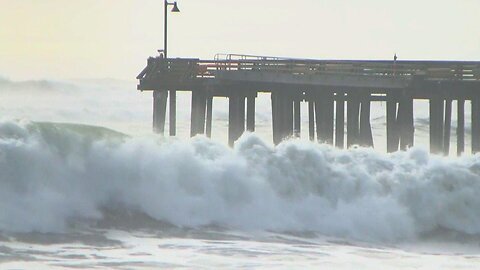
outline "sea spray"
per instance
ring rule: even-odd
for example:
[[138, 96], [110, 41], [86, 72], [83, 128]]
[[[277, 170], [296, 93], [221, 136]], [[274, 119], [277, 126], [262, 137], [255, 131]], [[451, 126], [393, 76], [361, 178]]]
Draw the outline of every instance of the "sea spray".
[[138, 211], [154, 219], [178, 226], [195, 227], [214, 225], [240, 230], [271, 230], [279, 232], [312, 232], [324, 235], [363, 240], [389, 242], [402, 240], [412, 241], [423, 235], [442, 230], [480, 237], [480, 195], [480, 156], [448, 158], [429, 155], [425, 150], [416, 148], [392, 154], [382, 154], [369, 149], [341, 150], [300, 140], [289, 140], [276, 147], [269, 146], [254, 134], [245, 134], [232, 149], [203, 137], [198, 137], [188, 140], [167, 140], [155, 138], [130, 138], [103, 132], [92, 132], [92, 126], [86, 129], [68, 126], [43, 124], [42, 129], [36, 123], [5, 121], [0, 123], [0, 230], [18, 232], [57, 232], [67, 230], [75, 220], [101, 220], [108, 209], [123, 208]]

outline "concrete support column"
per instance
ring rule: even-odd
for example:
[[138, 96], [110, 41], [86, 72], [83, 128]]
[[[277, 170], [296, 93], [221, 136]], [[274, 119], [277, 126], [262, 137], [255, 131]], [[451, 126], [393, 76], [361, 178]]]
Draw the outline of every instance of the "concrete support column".
[[452, 107], [452, 100], [448, 98], [445, 102], [445, 111], [444, 124], [443, 145], [443, 154], [448, 157], [450, 150], [450, 143], [451, 127]]
[[207, 97], [207, 101], [206, 122], [206, 136], [209, 138], [211, 138], [212, 128], [213, 108], [213, 96], [210, 94], [209, 93]]
[[471, 101], [471, 111], [472, 109], [471, 118], [471, 126], [472, 146], [472, 153], [476, 153], [480, 152], [480, 98], [473, 98]]
[[400, 149], [405, 150], [409, 148], [414, 146], [414, 126], [413, 103], [413, 99], [409, 92], [405, 92], [401, 97], [398, 109], [398, 113], [397, 122], [399, 126], [400, 132]]
[[335, 146], [338, 148], [343, 149], [344, 147], [344, 140], [345, 118], [345, 99], [344, 92], [337, 92], [337, 95], [335, 105]]
[[169, 130], [170, 136], [176, 136], [176, 91], [174, 90], [170, 90], [169, 115]]
[[198, 88], [192, 91], [191, 114], [191, 135], [192, 137], [198, 134], [203, 134], [205, 131], [205, 125], [206, 103], [206, 93], [205, 89]]
[[293, 136], [299, 138], [301, 135], [301, 103], [300, 98], [295, 98], [293, 102], [294, 118], [294, 125]]
[[387, 152], [391, 153], [398, 151], [399, 147], [399, 133], [397, 121], [397, 101], [392, 93], [388, 93], [387, 96], [386, 112], [387, 146]]
[[354, 145], [359, 143], [358, 139], [359, 135], [359, 115], [360, 103], [359, 94], [350, 92], [347, 96], [347, 146], [350, 147]]
[[154, 133], [158, 133], [159, 134], [164, 135], [165, 124], [166, 114], [166, 107], [168, 95], [168, 91], [155, 90], [153, 93], [153, 129]]
[[233, 90], [230, 94], [229, 99], [229, 129], [228, 133], [229, 133], [228, 137], [229, 145], [233, 146], [235, 141], [242, 135], [245, 130], [245, 97], [238, 91]]
[[465, 150], [465, 101], [462, 97], [457, 100], [457, 155], [460, 156]]
[[333, 133], [334, 129], [333, 125], [334, 111], [334, 104], [333, 93], [324, 91], [323, 92], [316, 94], [315, 109], [317, 133], [317, 140], [321, 143], [325, 143], [333, 145]]
[[443, 144], [444, 126], [443, 128], [444, 122], [444, 104], [443, 97], [438, 96], [430, 97], [430, 116], [429, 114], [430, 120], [430, 152], [436, 154], [443, 153]]
[[367, 95], [362, 98], [361, 105], [359, 131], [359, 144], [363, 146], [369, 147], [373, 147], [374, 146], [373, 137], [370, 120], [370, 95]]
[[255, 103], [256, 93], [255, 95], [251, 95], [247, 97], [247, 131], [252, 132], [256, 131], [255, 130]]
[[315, 107], [314, 109], [315, 104], [314, 101], [309, 100], [308, 103], [308, 107], [309, 125], [309, 137], [310, 141], [314, 141], [315, 139]]
[[274, 144], [278, 144], [284, 139], [293, 136], [293, 98], [287, 89], [278, 89], [272, 92], [272, 116], [273, 134], [273, 138]]

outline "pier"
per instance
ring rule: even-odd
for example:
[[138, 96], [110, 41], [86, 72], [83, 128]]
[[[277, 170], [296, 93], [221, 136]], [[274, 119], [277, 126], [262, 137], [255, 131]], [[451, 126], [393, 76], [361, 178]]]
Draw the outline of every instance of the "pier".
[[[429, 115], [430, 149], [431, 153], [450, 155], [452, 127], [452, 102], [456, 103], [457, 111], [456, 146], [458, 156], [465, 151], [465, 126], [470, 123], [472, 153], [480, 152], [480, 61], [408, 61], [314, 60], [294, 59], [240, 55], [218, 55], [212, 60], [154, 57], [148, 58], [147, 65], [137, 77], [139, 91], [153, 91], [153, 130], [162, 135], [165, 131], [167, 101], [169, 101], [170, 135], [176, 135], [176, 91], [188, 91], [192, 92], [191, 119], [191, 137], [202, 133], [210, 138], [212, 130], [212, 109], [215, 97], [225, 97], [229, 99], [228, 136], [229, 145], [233, 146], [236, 140], [246, 131], [255, 131], [255, 102], [258, 93], [271, 93], [273, 141], [276, 145], [286, 138], [301, 136], [301, 103], [308, 103], [308, 129], [310, 140], [330, 144], [342, 149], [356, 145], [374, 147], [370, 115], [371, 102], [385, 102], [387, 151], [393, 152], [414, 146], [414, 100], [429, 100]], [[465, 102], [471, 102], [471, 119], [465, 119]]]

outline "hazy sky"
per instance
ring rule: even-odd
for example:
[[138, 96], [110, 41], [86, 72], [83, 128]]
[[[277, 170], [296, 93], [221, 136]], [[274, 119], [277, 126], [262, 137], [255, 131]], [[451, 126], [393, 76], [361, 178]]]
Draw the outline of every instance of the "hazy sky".
[[[403, 59], [427, 59], [480, 60], [480, 0], [304, 0], [288, 1], [278, 0], [179, 0], [180, 14], [169, 13], [169, 56], [211, 58], [217, 53], [239, 53], [310, 58], [391, 59], [395, 51]], [[0, 0], [0, 76], [16, 79], [44, 78], [49, 79], [82, 78], [106, 78], [133, 79], [145, 64], [147, 56], [156, 55], [156, 50], [163, 47], [163, 0]]]

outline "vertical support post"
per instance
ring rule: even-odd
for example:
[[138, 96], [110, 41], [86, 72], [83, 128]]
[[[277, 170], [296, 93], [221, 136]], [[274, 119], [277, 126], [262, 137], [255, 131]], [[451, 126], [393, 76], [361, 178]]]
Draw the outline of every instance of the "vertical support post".
[[228, 142], [229, 146], [233, 147], [236, 139], [236, 133], [239, 109], [238, 97], [234, 91], [232, 91], [231, 93], [230, 91], [229, 102], [229, 113], [228, 134]]
[[245, 132], [246, 128], [246, 107], [245, 109], [246, 102], [246, 98], [243, 93], [239, 93], [238, 102], [238, 108], [239, 110], [237, 123], [236, 136], [235, 140], [236, 140], [241, 137], [241, 135]]
[[309, 100], [308, 103], [308, 108], [309, 114], [308, 112], [309, 118], [309, 137], [310, 141], [314, 141], [315, 139], [315, 107], [314, 109], [315, 104], [314, 101]]
[[370, 94], [364, 96], [361, 102], [360, 124], [359, 135], [359, 141], [361, 145], [369, 147], [373, 147], [374, 146], [370, 120]]
[[255, 130], [255, 102], [256, 92], [255, 95], [249, 95], [247, 98], [247, 130], [250, 132], [254, 132]]
[[166, 105], [168, 97], [168, 93], [167, 91], [155, 90], [153, 93], [153, 130], [154, 132], [159, 134], [164, 135], [165, 124], [166, 114]]
[[206, 136], [209, 138], [211, 138], [212, 131], [212, 127], [213, 109], [213, 97], [210, 93], [207, 98], [207, 102], [206, 123]]
[[457, 155], [460, 156], [464, 152], [465, 148], [465, 109], [464, 111], [465, 103], [465, 99], [460, 97], [457, 101]]
[[283, 123], [284, 130], [282, 135], [282, 139], [288, 138], [293, 136], [293, 122], [294, 118], [293, 111], [293, 95], [292, 95], [287, 91], [282, 92], [283, 110], [281, 107], [280, 109], [283, 113], [284, 114]]
[[437, 154], [443, 152], [443, 132], [444, 118], [443, 120], [444, 112], [443, 97], [434, 96], [430, 98], [430, 113], [429, 118], [430, 116], [430, 149], [431, 153]]
[[169, 115], [169, 130], [170, 136], [176, 136], [176, 90], [170, 90]]
[[391, 153], [398, 151], [399, 147], [399, 135], [397, 121], [397, 102], [392, 93], [387, 93], [386, 112], [387, 117], [386, 118], [387, 140], [387, 152]]
[[205, 89], [196, 89], [192, 91], [191, 114], [191, 135], [192, 137], [198, 134], [203, 134], [205, 131], [205, 124], [206, 102], [206, 93]]
[[278, 144], [284, 139], [293, 135], [293, 101], [292, 97], [286, 89], [277, 89], [274, 91], [272, 91], [272, 110], [273, 138], [274, 144]]
[[324, 111], [325, 117], [325, 122], [326, 120], [325, 127], [326, 143], [333, 145], [334, 141], [334, 116], [335, 110], [334, 105], [334, 97], [333, 92], [330, 91], [326, 93], [325, 104], [325, 113]]
[[316, 130], [317, 142], [321, 143], [325, 143], [325, 133], [324, 135], [325, 129], [325, 122], [324, 117], [325, 119], [324, 109], [324, 105], [323, 98], [321, 93], [315, 93], [315, 107], [314, 105], [315, 111], [315, 124]]
[[228, 130], [229, 136], [229, 146], [233, 146], [235, 141], [242, 135], [245, 130], [245, 97], [238, 91], [233, 90], [230, 94], [229, 99], [229, 132]]
[[347, 146], [350, 147], [358, 143], [359, 127], [359, 115], [360, 103], [359, 99], [358, 94], [352, 93], [348, 93], [347, 98], [348, 96], [347, 103]]
[[414, 146], [414, 126], [413, 103], [413, 99], [410, 93], [407, 89], [403, 94], [400, 100], [398, 111], [397, 123], [399, 124], [400, 132], [401, 136], [400, 137], [400, 149], [405, 150]]
[[301, 102], [299, 98], [297, 97], [296, 97], [293, 102], [294, 118], [294, 129], [293, 133], [294, 137], [295, 137], [299, 138], [301, 134]]
[[338, 148], [343, 149], [344, 147], [344, 136], [345, 122], [344, 124], [345, 118], [345, 100], [344, 93], [342, 92], [337, 92], [337, 95], [335, 107], [336, 112], [335, 113], [335, 146]]
[[316, 99], [315, 109], [317, 129], [317, 140], [321, 143], [333, 144], [333, 139], [334, 105], [333, 92], [324, 92], [317, 94]]
[[445, 100], [445, 110], [444, 125], [443, 146], [443, 154], [448, 157], [450, 150], [450, 143], [451, 127], [452, 107], [452, 100], [449, 98]]
[[278, 92], [274, 91], [271, 92], [272, 112], [272, 125], [273, 141], [275, 145], [279, 144], [281, 141], [280, 130], [280, 124], [279, 119], [280, 115], [278, 111], [278, 101], [279, 103], [278, 96]]
[[471, 101], [471, 111], [472, 109], [471, 118], [471, 126], [472, 132], [471, 130], [472, 142], [472, 153], [475, 154], [479, 152], [480, 152], [480, 98], [473, 97]]

